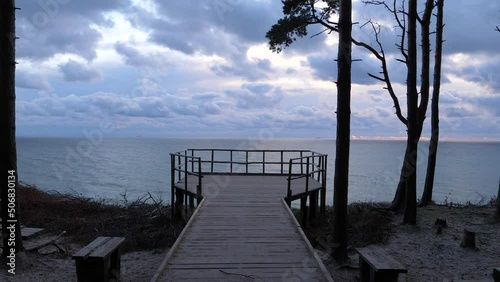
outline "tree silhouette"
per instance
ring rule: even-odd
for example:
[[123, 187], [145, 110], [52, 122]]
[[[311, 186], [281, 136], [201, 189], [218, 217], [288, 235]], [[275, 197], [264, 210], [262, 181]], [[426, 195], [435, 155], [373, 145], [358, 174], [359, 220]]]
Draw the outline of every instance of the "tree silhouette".
[[429, 150], [426, 177], [422, 197], [419, 206], [424, 206], [429, 204], [432, 202], [432, 198], [437, 154], [439, 139], [439, 100], [441, 77], [441, 69], [443, 41], [443, 31], [444, 27], [443, 18], [443, 14], [444, 0], [438, 0], [437, 5], [436, 41], [435, 59], [434, 66], [434, 73], [433, 90], [431, 107], [432, 111], [431, 116], [431, 137], [429, 145]]
[[[408, 0], [408, 10], [404, 0], [399, 5], [397, 0], [392, 0], [392, 5], [388, 5], [385, 1], [365, 0], [365, 4], [379, 5], [391, 12], [400, 30], [400, 38], [397, 44], [402, 57], [399, 61], [405, 64], [407, 68], [407, 118], [403, 114], [399, 100], [391, 81], [388, 66], [387, 59], [383, 45], [380, 40], [380, 26], [370, 20], [366, 23], [372, 28], [375, 37], [376, 47], [352, 38], [352, 43], [369, 51], [380, 61], [382, 70], [379, 75], [367, 74], [371, 77], [385, 83], [385, 88], [393, 101], [396, 116], [408, 128], [408, 137], [404, 160], [402, 166], [397, 190], [390, 209], [397, 211], [405, 208], [405, 222], [412, 223], [416, 222], [416, 170], [418, 146], [422, 131], [428, 105], [430, 90], [430, 25], [432, 12], [436, 5], [433, 0], [426, 0], [424, 10], [421, 17], [417, 9], [417, 0]], [[278, 52], [292, 44], [296, 39], [307, 35], [307, 25], [317, 24], [325, 28], [322, 32], [339, 32], [338, 25], [330, 20], [330, 16], [338, 9], [338, 1], [327, 1], [290, 0], [283, 2], [283, 12], [285, 17], [279, 20], [269, 31], [266, 36], [269, 40], [271, 50]], [[417, 25], [420, 25], [421, 35], [421, 57], [420, 72], [421, 82], [420, 89], [417, 89]], [[322, 2], [322, 8], [317, 7], [317, 2]]]
[[[330, 1], [308, 1], [292, 0], [283, 2], [283, 12], [285, 17], [278, 20], [277, 24], [273, 25], [266, 36], [269, 40], [270, 49], [276, 52], [280, 52], [285, 48], [290, 46], [296, 39], [307, 35], [307, 26], [311, 24], [320, 24], [325, 27], [324, 31], [334, 30], [339, 32], [338, 58], [337, 103], [336, 153], [334, 183], [334, 225], [333, 230], [334, 236], [333, 241], [334, 245], [333, 256], [338, 262], [344, 262], [347, 257], [347, 219], [348, 185], [349, 163], [350, 131], [350, 109], [351, 87], [351, 60], [352, 0]], [[338, 24], [330, 21], [330, 17], [338, 10], [340, 15]], [[323, 2], [323, 8], [318, 8], [314, 5], [319, 2]]]
[[[16, 192], [18, 185], [17, 163], [15, 125], [15, 38], [15, 0], [0, 1], [0, 108], [0, 128], [2, 135], [0, 146], [0, 158], [2, 163], [1, 174], [4, 176], [0, 180], [1, 214], [2, 222], [3, 251], [2, 256], [6, 257], [12, 253], [17, 253], [23, 250], [19, 219], [19, 205]], [[14, 226], [15, 233], [11, 232], [11, 226]], [[11, 234], [16, 234], [13, 241]]]
[[352, 49], [351, 37], [352, 31], [352, 0], [341, 0], [340, 4], [338, 29], [339, 27], [338, 64], [337, 93], [337, 119], [336, 142], [336, 154], [334, 180], [334, 205], [333, 256], [338, 262], [343, 263], [347, 258], [347, 226], [348, 216], [347, 214], [348, 192], [349, 159], [350, 145], [350, 119], [351, 81], [351, 65], [352, 61], [351, 57]]

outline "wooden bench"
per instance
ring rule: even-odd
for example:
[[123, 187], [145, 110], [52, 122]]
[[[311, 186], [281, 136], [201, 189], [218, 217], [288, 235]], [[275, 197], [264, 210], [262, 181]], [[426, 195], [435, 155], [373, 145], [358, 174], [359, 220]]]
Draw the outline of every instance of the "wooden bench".
[[361, 281], [379, 282], [394, 281], [398, 281], [398, 277], [399, 273], [407, 273], [407, 269], [403, 265], [392, 258], [386, 251], [379, 247], [367, 247], [363, 248], [357, 248], [356, 250], [359, 254], [359, 258], [361, 277]]
[[79, 282], [90, 281], [100, 281], [107, 282], [114, 278], [118, 281], [120, 280], [120, 258], [121, 254], [120, 245], [124, 242], [125, 238], [119, 237], [98, 237], [92, 242], [73, 255], [72, 257], [75, 261], [76, 265], [77, 279]]

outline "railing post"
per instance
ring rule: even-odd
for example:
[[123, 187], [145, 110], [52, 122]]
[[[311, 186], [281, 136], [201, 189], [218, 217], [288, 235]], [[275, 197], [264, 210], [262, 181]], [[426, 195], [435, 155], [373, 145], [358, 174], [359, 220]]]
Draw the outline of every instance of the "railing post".
[[[191, 158], [191, 169], [193, 173], [194, 171], [194, 158]], [[191, 150], [191, 156], [194, 157], [194, 150]]]
[[303, 174], [303, 161], [302, 156], [303, 158], [303, 151], [300, 151], [300, 174]]
[[211, 150], [211, 173], [215, 172], [214, 171], [214, 150]]
[[230, 150], [230, 172], [232, 175], [233, 169], [233, 150]]
[[284, 157], [284, 153], [282, 149], [281, 154], [281, 174], [285, 173], [284, 172], [283, 170], [284, 168], [284, 163], [283, 165]]
[[291, 187], [292, 175], [292, 166], [293, 162], [292, 159], [290, 159], [289, 164], [288, 180], [287, 195], [287, 202], [289, 207], [291, 207], [292, 191]]
[[174, 216], [174, 211], [175, 205], [174, 200], [175, 176], [175, 156], [171, 154], [170, 156], [171, 158], [171, 218], [175, 217]]
[[198, 178], [197, 195], [197, 204], [199, 205], [203, 196], [202, 193], [202, 179], [201, 162], [201, 158], [202, 157], [198, 158], [198, 174], [199, 172]]
[[248, 151], [246, 151], [246, 173], [248, 173]]
[[179, 168], [178, 173], [178, 179], [180, 182], [181, 178], [181, 157], [179, 153], [177, 159], [178, 161], [177, 168]]
[[185, 156], [185, 162], [184, 166], [185, 172], [184, 171], [185, 177], [185, 183], [184, 188], [185, 192], [184, 199], [184, 206], [186, 218], [186, 222], [187, 221], [187, 217], [188, 213], [187, 212], [188, 194], [187, 195], [188, 187], [188, 158], [186, 154]]
[[264, 175], [265, 173], [265, 151], [262, 151], [263, 155], [263, 168], [262, 171]]
[[321, 193], [321, 200], [320, 212], [323, 217], [326, 213], [326, 192], [327, 172], [327, 157], [329, 156], [325, 155], [324, 157], [323, 166], [322, 188]]
[[309, 185], [309, 180], [310, 168], [309, 170], [310, 164], [310, 157], [306, 157], [307, 161], [306, 162], [306, 198], [307, 196]]

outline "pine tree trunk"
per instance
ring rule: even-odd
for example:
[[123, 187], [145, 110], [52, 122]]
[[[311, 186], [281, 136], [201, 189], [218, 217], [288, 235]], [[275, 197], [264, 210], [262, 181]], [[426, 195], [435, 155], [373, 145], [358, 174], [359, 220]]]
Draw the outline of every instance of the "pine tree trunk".
[[335, 174], [334, 179], [334, 243], [333, 256], [335, 260], [342, 263], [347, 259], [347, 219], [348, 182], [349, 166], [350, 132], [350, 109], [351, 87], [351, 55], [352, 7], [352, 0], [341, 0], [340, 3], [338, 67], [337, 96], [337, 123], [336, 146]]
[[405, 154], [400, 174], [400, 178], [398, 184], [394, 199], [393, 200], [390, 209], [395, 212], [398, 212], [404, 209], [405, 207], [406, 190], [405, 187], [407, 173], [408, 167], [407, 169], [408, 155], [408, 148], [406, 148]]
[[[23, 250], [19, 219], [19, 203], [17, 200], [17, 193], [11, 193], [17, 191], [18, 185], [16, 144], [15, 127], [15, 5], [14, 0], [0, 1], [0, 111], [0, 132], [2, 132], [2, 138], [0, 138], [0, 159], [2, 163], [0, 185], [1, 209], [2, 224], [3, 250], [2, 256], [6, 257], [11, 254], [11, 248], [16, 253]], [[14, 226], [15, 234], [15, 240], [9, 240], [11, 236], [10, 226]], [[12, 202], [16, 205], [14, 210], [11, 209], [13, 205]]]
[[418, 103], [417, 82], [417, 42], [416, 38], [417, 24], [417, 0], [409, 0], [408, 3], [408, 53], [407, 66], [408, 70], [407, 81], [407, 102], [408, 124], [408, 139], [407, 143], [408, 153], [408, 159], [413, 166], [414, 169], [408, 170], [408, 175], [405, 180], [406, 198], [406, 205], [403, 222], [411, 224], [416, 224], [416, 185], [418, 141]]
[[[411, 155], [408, 150], [408, 145], [407, 145], [400, 174], [400, 177], [395, 195], [389, 209], [395, 212], [398, 212], [404, 210], [406, 206], [406, 178], [414, 171], [416, 171], [416, 160], [411, 159]], [[420, 139], [423, 128], [423, 123], [419, 123], [417, 126], [417, 140]]]
[[431, 127], [431, 138], [429, 146], [428, 162], [426, 175], [425, 184], [420, 206], [425, 206], [432, 202], [432, 197], [434, 180], [438, 146], [439, 138], [439, 99], [441, 79], [442, 45], [443, 47], [443, 31], [444, 27], [443, 18], [443, 14], [444, 0], [439, 0], [437, 7], [436, 40], [434, 75], [432, 101], [431, 108], [432, 106]]

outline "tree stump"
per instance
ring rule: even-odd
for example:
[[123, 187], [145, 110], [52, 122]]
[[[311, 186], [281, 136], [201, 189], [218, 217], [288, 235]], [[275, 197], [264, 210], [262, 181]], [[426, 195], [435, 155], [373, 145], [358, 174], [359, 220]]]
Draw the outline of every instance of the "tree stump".
[[435, 222], [435, 224], [437, 227], [436, 234], [440, 234], [442, 233], [442, 229], [448, 227], [447, 222], [447, 220], [445, 219], [437, 218]]
[[461, 245], [461, 247], [468, 248], [476, 248], [475, 237], [475, 232], [469, 231], [471, 230], [464, 229]]

